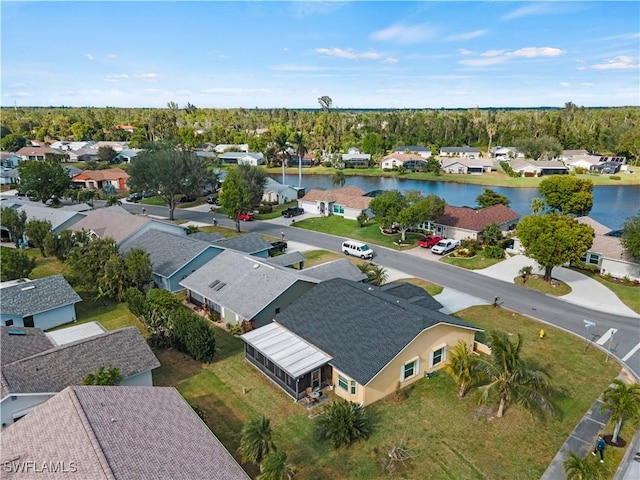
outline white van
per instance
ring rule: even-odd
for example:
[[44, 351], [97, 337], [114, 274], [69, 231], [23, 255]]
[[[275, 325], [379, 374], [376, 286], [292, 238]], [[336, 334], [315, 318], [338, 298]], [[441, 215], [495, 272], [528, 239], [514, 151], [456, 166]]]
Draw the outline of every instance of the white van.
[[372, 249], [368, 245], [364, 243], [351, 240], [347, 240], [342, 243], [342, 252], [346, 255], [352, 255], [363, 259], [368, 258], [372, 258], [374, 253]]

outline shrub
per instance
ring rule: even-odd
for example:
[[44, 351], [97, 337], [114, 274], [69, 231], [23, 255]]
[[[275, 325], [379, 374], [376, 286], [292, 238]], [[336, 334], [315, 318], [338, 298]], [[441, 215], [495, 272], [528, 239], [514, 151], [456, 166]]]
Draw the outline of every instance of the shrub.
[[215, 333], [205, 319], [185, 309], [177, 309], [171, 312], [171, 321], [174, 347], [201, 362], [210, 362], [213, 358], [215, 351]]
[[494, 246], [489, 246], [484, 249], [484, 254], [486, 258], [497, 259], [501, 259], [505, 257], [505, 251], [501, 248], [497, 246], [493, 245]]
[[157, 289], [151, 289], [148, 293], [147, 299], [148, 299], [150, 309], [157, 307], [166, 311], [175, 309], [180, 305], [180, 301], [170, 292], [165, 290]]
[[478, 240], [477, 240], [469, 238], [461, 240], [461, 245], [462, 249], [465, 249], [469, 251], [469, 255], [466, 256], [474, 256], [477, 252], [477, 251], [481, 249], [481, 242]]
[[345, 400], [340, 400], [327, 405], [322, 416], [318, 417], [317, 422], [317, 432], [320, 438], [331, 441], [335, 449], [343, 445], [348, 445], [356, 440], [368, 438], [372, 431], [372, 420], [368, 410], [364, 407]]
[[612, 175], [608, 177], [610, 178], [608, 179], [615, 180], [621, 180], [621, 177], [618, 175]]
[[597, 265], [587, 264], [584, 262], [580, 261], [576, 261], [571, 263], [571, 266], [577, 269], [589, 272], [595, 273], [599, 273], [600, 269]]
[[258, 207], [258, 213], [261, 214], [267, 214], [272, 212], [273, 210], [273, 206], [269, 204], [263, 204]]
[[148, 308], [147, 301], [144, 293], [139, 290], [132, 287], [127, 289], [124, 296], [124, 299], [130, 311], [137, 317], [141, 317], [147, 312]]

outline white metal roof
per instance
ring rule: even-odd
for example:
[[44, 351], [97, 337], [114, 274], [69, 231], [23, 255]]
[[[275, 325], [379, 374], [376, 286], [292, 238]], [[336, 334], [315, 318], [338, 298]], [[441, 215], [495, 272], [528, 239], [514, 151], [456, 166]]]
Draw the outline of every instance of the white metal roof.
[[63, 345], [105, 333], [106, 330], [97, 322], [94, 321], [46, 333], [47, 337], [57, 346]]
[[243, 340], [263, 354], [293, 378], [297, 378], [328, 363], [332, 357], [316, 347], [297, 336], [277, 323], [274, 322], [242, 335]]

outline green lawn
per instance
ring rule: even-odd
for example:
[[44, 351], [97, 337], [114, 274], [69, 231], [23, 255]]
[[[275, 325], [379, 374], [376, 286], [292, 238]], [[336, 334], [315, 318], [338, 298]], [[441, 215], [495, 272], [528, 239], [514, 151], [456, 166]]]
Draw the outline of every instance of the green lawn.
[[521, 276], [519, 276], [514, 278], [514, 283], [523, 287], [539, 291], [543, 293], [555, 296], [562, 296], [571, 293], [572, 289], [569, 285], [557, 279], [553, 279], [554, 283], [546, 282], [540, 275], [532, 275], [525, 282]]
[[463, 268], [471, 270], [483, 269], [499, 263], [505, 259], [486, 258], [484, 251], [484, 249], [472, 257], [468, 258], [462, 257], [458, 257], [451, 255], [444, 256], [440, 261]]
[[289, 461], [299, 468], [299, 478], [365, 479], [388, 478], [379, 464], [390, 448], [404, 437], [405, 444], [414, 449], [418, 456], [402, 476], [406, 478], [453, 479], [491, 479], [539, 478], [574, 427], [602, 391], [618, 373], [619, 367], [613, 362], [604, 363], [604, 354], [591, 348], [584, 355], [582, 340], [546, 325], [547, 336], [543, 341], [536, 338], [540, 325], [530, 319], [505, 310], [488, 307], [473, 307], [459, 316], [483, 328], [500, 328], [514, 334], [521, 333], [525, 340], [524, 355], [537, 361], [557, 381], [558, 389], [552, 400], [558, 412], [554, 418], [540, 419], [516, 406], [509, 409], [503, 419], [496, 419], [484, 409], [479, 408], [473, 391], [463, 400], [457, 400], [455, 384], [443, 373], [434, 378], [421, 380], [408, 390], [407, 398], [400, 402], [390, 397], [375, 404], [371, 408], [376, 420], [376, 428], [370, 440], [353, 444], [350, 448], [335, 450], [314, 436], [314, 424], [305, 408], [295, 403], [247, 362], [243, 360], [242, 341], [221, 330], [217, 334], [218, 358], [210, 365], [199, 364], [174, 351], [157, 351], [162, 367], [153, 374], [155, 385], [174, 385], [191, 404], [197, 405], [206, 411], [209, 426], [231, 452], [237, 452], [242, 424], [254, 416], [263, 414], [271, 419], [277, 445], [287, 452]]

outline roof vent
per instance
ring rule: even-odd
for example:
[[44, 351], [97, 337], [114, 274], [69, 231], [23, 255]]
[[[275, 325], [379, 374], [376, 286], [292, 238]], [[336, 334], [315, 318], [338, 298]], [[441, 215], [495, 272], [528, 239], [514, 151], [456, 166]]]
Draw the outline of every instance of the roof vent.
[[213, 288], [217, 286], [220, 282], [220, 280], [217, 280], [213, 281], [210, 285], [209, 283], [209, 288]]
[[253, 267], [255, 269], [259, 268], [260, 266], [260, 264], [254, 264]]
[[26, 335], [26, 333], [25, 331], [17, 330], [8, 330], [8, 335]]
[[217, 291], [218, 291], [222, 289], [226, 284], [227, 283], [221, 282], [213, 289]]
[[21, 288], [21, 291], [32, 290], [30, 289], [35, 289], [35, 286], [34, 285], [31, 285]]

